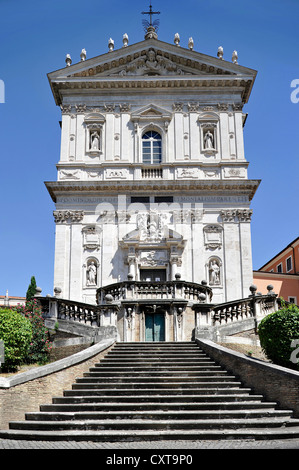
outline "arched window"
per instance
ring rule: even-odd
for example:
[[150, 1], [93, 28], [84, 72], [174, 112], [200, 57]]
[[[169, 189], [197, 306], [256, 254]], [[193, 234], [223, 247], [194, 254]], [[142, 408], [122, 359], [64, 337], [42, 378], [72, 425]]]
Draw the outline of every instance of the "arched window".
[[148, 131], [143, 135], [142, 140], [142, 147], [143, 163], [148, 164], [160, 164], [162, 160], [162, 139], [160, 134], [155, 131]]

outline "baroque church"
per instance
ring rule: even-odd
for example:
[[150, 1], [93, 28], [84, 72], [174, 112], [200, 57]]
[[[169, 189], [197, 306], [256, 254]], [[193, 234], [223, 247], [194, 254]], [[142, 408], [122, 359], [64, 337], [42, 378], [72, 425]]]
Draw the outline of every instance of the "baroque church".
[[115, 325], [121, 341], [169, 341], [190, 340], [196, 324], [196, 307], [200, 302], [219, 303], [247, 297], [252, 278], [251, 231], [251, 201], [259, 184], [259, 180], [249, 180], [247, 176], [248, 163], [245, 157], [243, 135], [246, 118], [243, 108], [248, 102], [257, 71], [239, 65], [236, 50], [231, 61], [224, 60], [221, 46], [215, 58], [195, 51], [192, 37], [184, 48], [177, 33], [172, 44], [159, 41], [150, 5], [150, 18], [142, 41], [131, 45], [125, 33], [122, 48], [115, 49], [113, 39], [109, 40], [107, 53], [87, 60], [84, 48], [77, 64], [67, 55], [65, 68], [47, 74], [55, 102], [61, 109], [61, 148], [57, 180], [45, 183], [55, 206], [54, 217], [56, 226], [54, 282], [54, 292], [57, 297], [100, 306], [101, 325]]

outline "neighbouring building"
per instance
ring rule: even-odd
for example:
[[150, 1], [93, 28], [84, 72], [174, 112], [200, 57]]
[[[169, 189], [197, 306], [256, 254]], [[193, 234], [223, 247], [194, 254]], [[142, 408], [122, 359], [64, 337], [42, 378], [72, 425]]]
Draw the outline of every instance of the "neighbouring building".
[[19, 305], [24, 305], [26, 302], [26, 297], [10, 296], [8, 292], [7, 290], [5, 296], [0, 296], [0, 307], [13, 307]]
[[299, 301], [299, 237], [298, 237], [272, 258], [258, 270], [253, 272], [254, 282], [260, 292], [264, 294], [267, 292], [267, 285], [273, 285], [274, 292], [280, 297], [287, 301], [298, 305]]
[[222, 46], [215, 57], [195, 52], [192, 37], [184, 48], [177, 33], [172, 44], [160, 41], [154, 26], [150, 21], [143, 41], [130, 45], [128, 35], [124, 34], [122, 47], [115, 50], [113, 39], [109, 40], [107, 53], [88, 59], [83, 48], [80, 61], [74, 64], [68, 54], [65, 67], [48, 75], [55, 102], [62, 112], [61, 146], [57, 181], [46, 182], [46, 186], [56, 206], [54, 213], [56, 232], [54, 293], [61, 298], [103, 305], [103, 324], [117, 324], [122, 338], [133, 340], [168, 340], [188, 338], [194, 325], [193, 300], [213, 292], [213, 302], [217, 303], [247, 297], [252, 283], [251, 222], [251, 201], [259, 185], [259, 180], [249, 180], [247, 174], [248, 163], [244, 150], [243, 131], [246, 118], [243, 108], [248, 101], [256, 75], [256, 71], [238, 64], [237, 52], [233, 52], [231, 61], [224, 60]]

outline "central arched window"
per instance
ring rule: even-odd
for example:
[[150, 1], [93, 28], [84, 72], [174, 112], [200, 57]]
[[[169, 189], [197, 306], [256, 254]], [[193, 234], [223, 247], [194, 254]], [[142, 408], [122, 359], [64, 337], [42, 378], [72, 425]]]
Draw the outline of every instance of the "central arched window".
[[142, 147], [143, 163], [148, 164], [160, 164], [162, 160], [162, 139], [160, 134], [155, 131], [147, 131], [142, 138]]

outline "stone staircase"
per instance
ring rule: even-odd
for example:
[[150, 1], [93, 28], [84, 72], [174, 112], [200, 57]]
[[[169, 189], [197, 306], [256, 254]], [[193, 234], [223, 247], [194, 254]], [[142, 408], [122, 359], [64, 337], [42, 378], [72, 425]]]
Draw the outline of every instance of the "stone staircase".
[[175, 440], [240, 439], [266, 439], [299, 438], [299, 420], [292, 418], [292, 411], [277, 409], [277, 404], [265, 401], [263, 396], [254, 394], [220, 366], [214, 363], [195, 343], [189, 342], [148, 342], [146, 343], [116, 343], [107, 355], [73, 384], [71, 390], [65, 390], [63, 397], [54, 397], [51, 404], [40, 406], [40, 412], [27, 413], [24, 421], [11, 422], [9, 430], [0, 431], [0, 438], [35, 440], [127, 441], [142, 440]]

